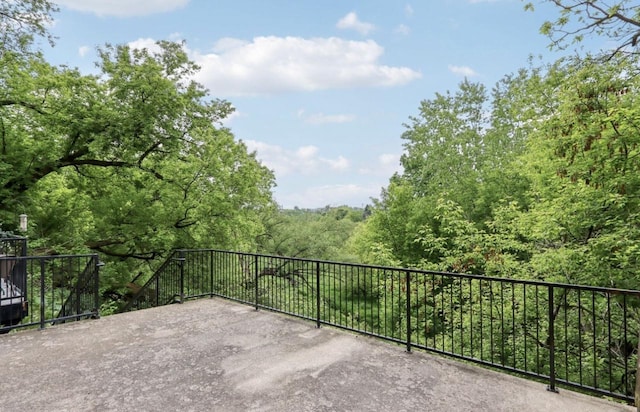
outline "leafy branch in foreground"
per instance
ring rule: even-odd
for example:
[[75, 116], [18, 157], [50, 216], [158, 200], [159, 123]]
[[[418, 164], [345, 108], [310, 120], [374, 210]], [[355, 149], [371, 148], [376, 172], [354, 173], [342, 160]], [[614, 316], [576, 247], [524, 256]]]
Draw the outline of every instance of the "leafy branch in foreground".
[[[598, 0], [546, 0], [560, 9], [559, 17], [554, 21], [546, 21], [540, 28], [541, 33], [548, 36], [552, 40], [551, 48], [563, 49], [572, 43], [581, 42], [585, 36], [597, 35], [607, 38], [615, 43], [614, 49], [608, 54], [611, 56], [622, 53], [630, 53], [635, 54], [639, 52], [640, 42], [640, 8], [635, 1], [627, 0], [621, 0], [614, 2]], [[533, 3], [526, 3], [525, 10], [534, 10]]]

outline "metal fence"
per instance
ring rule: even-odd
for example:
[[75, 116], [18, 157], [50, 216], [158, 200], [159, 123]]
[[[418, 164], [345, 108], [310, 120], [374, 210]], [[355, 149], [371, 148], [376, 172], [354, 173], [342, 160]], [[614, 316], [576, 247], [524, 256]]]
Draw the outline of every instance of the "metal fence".
[[555, 391], [559, 384], [585, 391], [633, 402], [640, 317], [640, 291], [625, 290], [396, 268], [341, 263], [214, 250], [180, 250], [175, 252], [130, 302], [126, 310], [155, 306], [201, 296], [218, 296], [315, 321], [317, 325], [330, 325], [404, 344], [407, 349], [420, 348], [546, 381], [550, 390]]
[[98, 255], [26, 256], [26, 238], [18, 240], [14, 239], [0, 239], [0, 279], [2, 283], [2, 296], [0, 300], [0, 333], [5, 333], [17, 328], [38, 327], [43, 329], [46, 325], [99, 316], [99, 264]]

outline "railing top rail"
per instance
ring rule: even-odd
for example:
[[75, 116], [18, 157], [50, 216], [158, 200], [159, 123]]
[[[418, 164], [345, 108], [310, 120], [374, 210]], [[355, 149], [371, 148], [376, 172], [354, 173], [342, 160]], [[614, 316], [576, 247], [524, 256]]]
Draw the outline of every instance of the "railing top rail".
[[98, 254], [81, 254], [77, 255], [53, 255], [31, 256], [0, 256], [0, 260], [46, 260], [51, 259], [74, 258], [98, 258]]
[[527, 279], [518, 279], [502, 277], [496, 277], [481, 275], [428, 270], [413, 268], [406, 268], [332, 261], [264, 254], [249, 252], [241, 252], [210, 248], [208, 249], [177, 249], [176, 252], [212, 252], [225, 253], [246, 256], [282, 259], [299, 262], [315, 263], [337, 265], [370, 269], [375, 270], [382, 270], [400, 272], [408, 272], [415, 274], [443, 276], [447, 276], [468, 279], [482, 280], [534, 286], [560, 288], [614, 294], [619, 294], [640, 296], [640, 290], [635, 290], [618, 288], [614, 288], [555, 282], [546, 282], [541, 280]]

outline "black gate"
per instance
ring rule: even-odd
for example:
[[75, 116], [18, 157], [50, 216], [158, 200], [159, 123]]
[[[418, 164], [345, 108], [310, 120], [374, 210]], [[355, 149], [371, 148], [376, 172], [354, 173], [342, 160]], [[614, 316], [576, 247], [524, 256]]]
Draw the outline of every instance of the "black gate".
[[37, 327], [43, 328], [47, 325], [86, 318], [94, 318], [99, 316], [99, 269], [101, 265], [97, 254], [77, 255], [27, 256], [27, 239], [18, 237], [0, 239], [0, 283], [2, 290], [0, 300], [0, 333], [6, 333], [15, 328]]

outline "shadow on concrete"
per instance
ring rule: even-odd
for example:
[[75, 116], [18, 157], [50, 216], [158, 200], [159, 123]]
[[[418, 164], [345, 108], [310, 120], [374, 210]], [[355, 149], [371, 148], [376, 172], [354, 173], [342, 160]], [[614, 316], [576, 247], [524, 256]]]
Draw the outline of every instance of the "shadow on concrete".
[[581, 412], [634, 411], [632, 407], [564, 390], [557, 394], [546, 391], [543, 384], [420, 352], [408, 353], [400, 346], [326, 327], [317, 330], [313, 323], [218, 299], [201, 300], [57, 326], [40, 331], [24, 331], [0, 337], [0, 367], [4, 378], [0, 399], [0, 410], [59, 411], [175, 411], [180, 410], [203, 411], [577, 411]]

